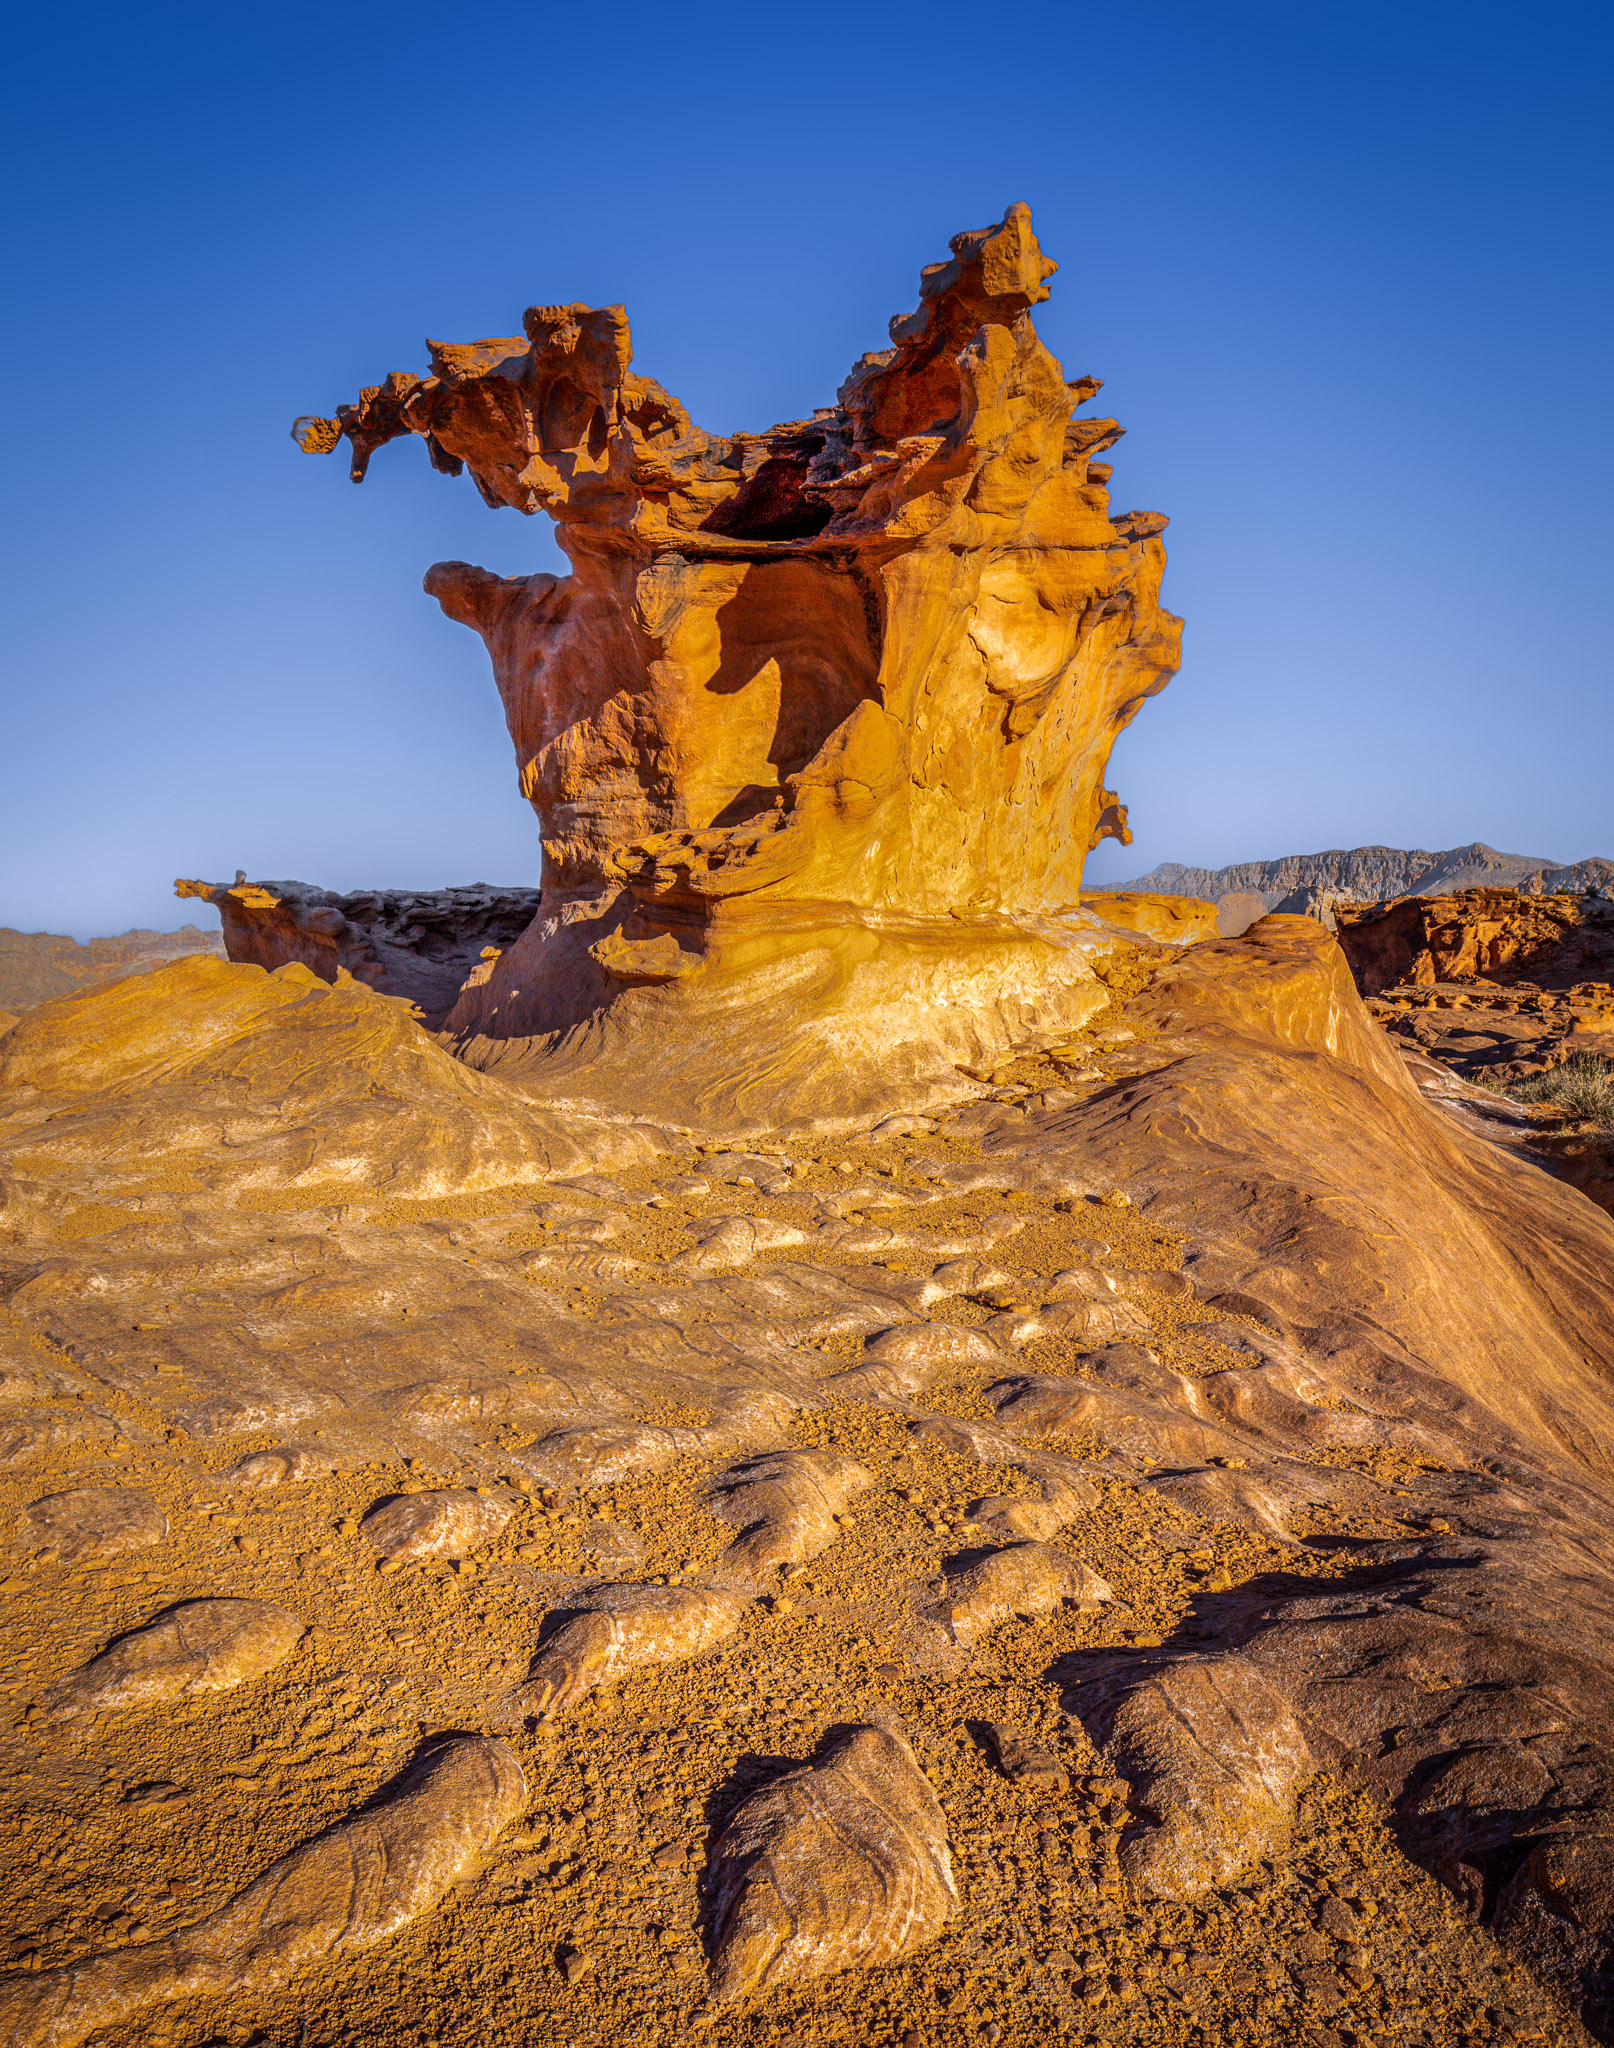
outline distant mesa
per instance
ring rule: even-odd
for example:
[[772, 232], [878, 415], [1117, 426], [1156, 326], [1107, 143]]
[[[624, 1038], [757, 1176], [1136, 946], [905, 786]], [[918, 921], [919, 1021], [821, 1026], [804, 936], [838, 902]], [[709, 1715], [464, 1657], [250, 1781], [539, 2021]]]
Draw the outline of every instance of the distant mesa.
[[1410, 894], [1436, 896], [1479, 887], [1516, 889], [1532, 895], [1614, 888], [1614, 861], [1593, 857], [1565, 866], [1540, 857], [1510, 854], [1478, 842], [1441, 852], [1399, 849], [1378, 845], [1294, 855], [1212, 869], [1164, 863], [1133, 881], [1114, 885], [1119, 890], [1198, 896], [1219, 906], [1218, 930], [1223, 937], [1238, 936], [1259, 917], [1272, 912], [1309, 915], [1335, 930], [1333, 904], [1381, 902]]

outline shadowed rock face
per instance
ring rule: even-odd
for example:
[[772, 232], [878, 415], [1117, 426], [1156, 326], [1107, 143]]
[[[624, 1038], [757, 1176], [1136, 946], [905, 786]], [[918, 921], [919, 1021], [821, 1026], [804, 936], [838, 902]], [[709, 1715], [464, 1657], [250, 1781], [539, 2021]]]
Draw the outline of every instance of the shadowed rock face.
[[295, 881], [217, 883], [179, 878], [174, 891], [181, 898], [200, 897], [221, 913], [223, 944], [230, 960], [274, 969], [299, 962], [330, 984], [344, 971], [366, 986], [416, 1005], [433, 1022], [451, 1010], [467, 980], [479, 973], [527, 928], [539, 908], [539, 890], [478, 885], [432, 891], [370, 890], [340, 894]]
[[1614, 903], [1600, 896], [1557, 894], [1532, 896], [1513, 889], [1483, 888], [1442, 895], [1419, 894], [1392, 901], [1338, 907], [1339, 940], [1363, 996], [1373, 996], [1400, 983], [1431, 987], [1439, 983], [1481, 981], [1505, 986], [1524, 982], [1553, 991], [1614, 981]]
[[541, 820], [545, 874], [542, 918], [453, 1012], [455, 1031], [499, 1041], [574, 1028], [598, 1013], [671, 1015], [678, 1001], [645, 1005], [647, 989], [709, 1011], [723, 983], [795, 959], [799, 1011], [841, 1006], [836, 977], [903, 981], [910, 1014], [942, 1009], [958, 979], [1060, 988], [1085, 975], [1038, 924], [1075, 909], [1087, 852], [1103, 836], [1127, 837], [1124, 808], [1102, 783], [1114, 738], [1177, 668], [1180, 622], [1159, 606], [1161, 515], [1111, 512], [1102, 452], [1121, 436], [1115, 421], [1074, 416], [1100, 388], [1092, 377], [1068, 383], [1031, 324], [1052, 270], [1020, 204], [994, 226], [954, 237], [951, 260], [925, 269], [917, 312], [891, 322], [892, 347], [862, 358], [831, 407], [760, 434], [707, 435], [658, 384], [633, 372], [626, 314], [578, 306], [529, 308], [525, 337], [432, 347], [432, 374], [395, 373], [331, 418], [297, 423], [305, 450], [351, 443], [355, 480], [385, 441], [417, 433], [440, 470], [469, 470], [487, 502], [555, 518], [574, 573], [506, 579], [459, 562], [436, 565], [426, 587], [488, 643], [526, 793]]

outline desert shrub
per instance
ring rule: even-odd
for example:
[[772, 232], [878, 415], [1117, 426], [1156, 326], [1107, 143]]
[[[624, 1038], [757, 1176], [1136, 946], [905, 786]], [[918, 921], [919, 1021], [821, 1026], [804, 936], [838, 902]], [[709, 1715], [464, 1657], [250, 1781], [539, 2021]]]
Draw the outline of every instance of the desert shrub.
[[1507, 1091], [1519, 1101], [1549, 1103], [1561, 1109], [1569, 1118], [1614, 1131], [1614, 1061], [1590, 1054], [1577, 1054], [1539, 1075], [1531, 1076]]

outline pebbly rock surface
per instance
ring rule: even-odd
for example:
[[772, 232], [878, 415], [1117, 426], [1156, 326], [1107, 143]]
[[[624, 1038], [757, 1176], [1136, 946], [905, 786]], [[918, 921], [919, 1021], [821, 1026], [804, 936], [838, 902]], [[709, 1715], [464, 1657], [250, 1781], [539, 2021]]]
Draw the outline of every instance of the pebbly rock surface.
[[368, 1808], [280, 1860], [221, 1910], [165, 1938], [36, 1975], [0, 1980], [0, 2038], [19, 2048], [65, 2048], [168, 2003], [260, 1993], [285, 1985], [314, 1962], [388, 1942], [469, 1874], [525, 1804], [526, 1785], [520, 1762], [504, 1742], [464, 1738], [438, 1745]]
[[[29, 1420], [0, 1479], [13, 1545], [0, 1610], [18, 1719], [0, 1734], [0, 2001], [14, 2039], [156, 2040], [174, 1998], [178, 2041], [229, 2022], [354, 2044], [416, 2025], [408, 1986], [429, 1969], [436, 2026], [734, 2044], [752, 2027], [865, 2038], [1131, 2039], [1389, 2037], [1414, 2009], [1431, 2044], [1609, 2033], [1605, 1855], [1614, 1796], [1607, 1217], [1422, 1096], [1315, 923], [1271, 918], [1244, 939], [1139, 955], [1088, 1030], [1053, 1029], [932, 1115], [891, 1102], [865, 1129], [710, 1135], [557, 1111], [455, 1061], [393, 1001], [291, 969], [196, 961], [31, 1012], [5, 1049], [0, 1408]], [[392, 1840], [373, 1794], [406, 1767], [423, 1730], [469, 1744], [470, 1790], [405, 1909], [362, 1907]], [[403, 1567], [372, 1539], [377, 1511], [420, 1551]]]

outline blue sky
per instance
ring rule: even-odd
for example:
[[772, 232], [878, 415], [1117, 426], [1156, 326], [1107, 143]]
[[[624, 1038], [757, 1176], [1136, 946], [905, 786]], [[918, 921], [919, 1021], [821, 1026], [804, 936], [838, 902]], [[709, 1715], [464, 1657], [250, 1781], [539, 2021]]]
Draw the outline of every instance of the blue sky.
[[422, 338], [514, 333], [529, 302], [626, 303], [638, 359], [711, 428], [762, 427], [826, 402], [954, 233], [1025, 197], [1060, 272], [1038, 325], [1069, 373], [1096, 372], [1129, 435], [1114, 452], [1116, 502], [1170, 513], [1168, 601], [1187, 618], [1183, 672], [1122, 740], [1113, 768], [1137, 841], [1094, 858], [1095, 882], [1171, 860], [1216, 863], [1331, 845], [1491, 843], [1564, 860], [1614, 852], [1614, 694], [1610, 690], [1610, 16], [1606, 7], [1374, 4], [849, 7], [357, 8], [29, 9], [9, 30], [5, 537], [0, 924], [87, 934], [186, 921], [172, 876], [294, 876], [333, 887], [534, 880], [539, 853], [480, 644], [420, 593], [425, 566], [458, 555], [508, 572], [559, 566], [546, 521], [485, 509], [469, 483], [434, 476], [417, 443], [383, 450], [362, 490], [288, 440], [293, 415], [327, 411], [391, 368], [423, 368]]

